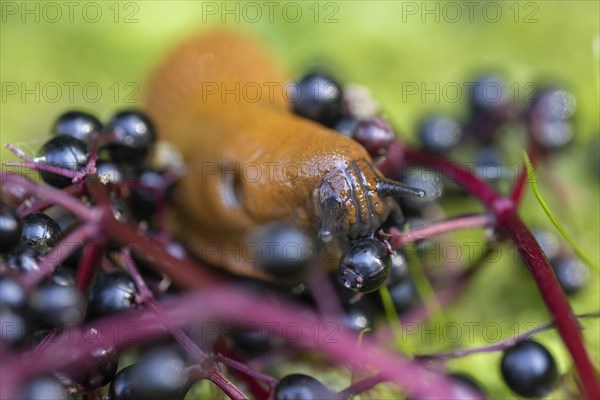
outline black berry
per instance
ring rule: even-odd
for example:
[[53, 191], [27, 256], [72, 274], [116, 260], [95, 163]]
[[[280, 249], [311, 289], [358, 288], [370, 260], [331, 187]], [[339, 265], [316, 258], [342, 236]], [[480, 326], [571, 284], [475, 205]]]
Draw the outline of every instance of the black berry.
[[55, 400], [69, 400], [74, 398], [69, 395], [67, 391], [56, 379], [49, 377], [45, 377], [43, 378], [39, 378], [26, 384], [22, 390], [22, 398], [29, 400], [46, 400], [50, 399]]
[[587, 265], [577, 258], [569, 257], [562, 257], [550, 262], [558, 279], [558, 280], [566, 294], [574, 294], [581, 290], [588, 282], [590, 275]]
[[52, 134], [56, 136], [64, 135], [72, 137], [81, 141], [86, 144], [90, 148], [92, 143], [93, 138], [98, 136], [102, 130], [102, 126], [99, 120], [91, 114], [80, 111], [71, 111], [63, 114], [59, 117], [52, 129]]
[[556, 363], [553, 357], [545, 347], [538, 343], [530, 340], [524, 340], [505, 350], [501, 362], [501, 373], [506, 383], [511, 390], [520, 396], [529, 398], [538, 397], [543, 397], [552, 391], [558, 379], [558, 371]]
[[460, 126], [457, 121], [447, 117], [438, 115], [434, 115], [427, 118], [421, 122], [418, 131], [420, 142], [424, 149], [432, 152], [441, 153], [447, 153], [459, 143], [462, 137], [462, 131]]
[[27, 319], [23, 313], [3, 304], [4, 305], [0, 305], [0, 342], [4, 342], [14, 347], [24, 343], [28, 332]]
[[128, 205], [133, 215], [137, 220], [146, 221], [151, 221], [158, 209], [158, 202], [164, 201], [165, 191], [166, 190], [163, 177], [159, 172], [151, 169], [147, 169], [140, 172], [137, 178], [138, 184], [130, 190], [128, 198]]
[[50, 282], [40, 286], [31, 296], [29, 300], [29, 305], [37, 320], [43, 327], [57, 327], [78, 324], [83, 321], [85, 309], [84, 297], [76, 286], [65, 286]]
[[412, 308], [420, 302], [420, 298], [412, 277], [408, 277], [387, 287], [395, 309], [398, 314], [402, 314]]
[[109, 135], [110, 139], [108, 143], [104, 146], [110, 154], [110, 158], [113, 162], [134, 165], [139, 164], [151, 150], [156, 140], [156, 135], [154, 127], [152, 123], [148, 117], [140, 111], [132, 110], [127, 110], [117, 114], [111, 119], [106, 128], [104, 134]]
[[33, 213], [23, 217], [23, 227], [21, 237], [21, 245], [24, 250], [31, 251], [36, 254], [41, 254], [46, 252], [56, 244], [62, 232], [58, 224], [51, 218], [47, 215], [42, 213]]
[[108, 182], [116, 184], [124, 180], [124, 174], [118, 164], [109, 161], [99, 160], [96, 165], [96, 173], [100, 180], [104, 183]]
[[187, 378], [185, 370], [186, 365], [177, 352], [165, 349], [149, 351], [139, 362], [119, 371], [110, 386], [109, 395], [110, 400], [136, 400], [173, 399], [181, 397], [187, 388]]
[[120, 271], [110, 273], [99, 273], [95, 280], [88, 297], [88, 317], [93, 318], [104, 316], [128, 310], [134, 307], [138, 290], [133, 281], [127, 273]]
[[21, 218], [17, 215], [15, 211], [0, 203], [0, 253], [6, 253], [14, 249], [19, 244], [21, 236], [22, 226]]
[[[87, 147], [85, 143], [70, 136], [66, 136], [62, 135], [53, 137], [47, 142], [43, 146], [39, 154], [41, 160], [50, 165], [74, 171], [78, 171], [86, 166], [88, 159]], [[73, 183], [71, 178], [46, 171], [40, 171], [41, 178], [47, 183], [58, 188], [63, 188]]]
[[339, 272], [341, 279], [345, 286], [358, 292], [368, 293], [377, 290], [384, 284], [390, 273], [391, 267], [391, 258], [384, 243], [376, 239], [370, 238], [355, 241], [349, 252], [346, 252], [341, 258], [339, 268]]
[[[485, 392], [482, 388], [471, 376], [461, 373], [452, 373], [448, 376], [458, 384], [458, 388], [455, 389], [454, 393], [456, 398], [463, 399], [467, 400], [470, 399], [480, 398], [486, 398]], [[473, 395], [466, 394], [468, 389]]]
[[98, 388], [106, 385], [113, 380], [116, 374], [118, 366], [118, 355], [114, 349], [96, 348], [98, 349], [93, 350], [91, 356], [91, 366], [84, 371], [80, 371], [74, 374], [71, 374], [71, 378], [76, 382], [86, 388]]
[[327, 75], [318, 73], [312, 73], [305, 76], [294, 86], [292, 91], [289, 95], [293, 102], [293, 109], [296, 114], [320, 123], [329, 127], [333, 127], [340, 120], [342, 113], [342, 90], [339, 84], [332, 78]]
[[255, 230], [253, 234], [253, 239], [260, 248], [258, 258], [258, 263], [263, 270], [274, 277], [282, 279], [295, 279], [302, 275], [312, 259], [313, 254], [312, 249], [312, 242], [308, 236], [297, 228], [288, 224], [276, 222], [266, 225]]
[[7, 307], [13, 310], [22, 310], [26, 303], [26, 295], [24, 289], [15, 281], [11, 279], [5, 278], [0, 278], [0, 307]]
[[502, 77], [495, 75], [484, 75], [476, 78], [472, 84], [469, 94], [469, 101], [472, 111], [476, 113], [493, 113], [502, 108], [507, 102], [509, 98], [509, 94], [506, 83]]
[[331, 398], [333, 395], [326, 386], [316, 379], [310, 376], [301, 374], [291, 374], [281, 379], [275, 387], [275, 400], [319, 400]]
[[376, 117], [371, 119], [359, 122], [354, 134], [354, 139], [360, 143], [373, 156], [382, 155], [395, 137], [394, 131], [386, 120], [380, 117]]

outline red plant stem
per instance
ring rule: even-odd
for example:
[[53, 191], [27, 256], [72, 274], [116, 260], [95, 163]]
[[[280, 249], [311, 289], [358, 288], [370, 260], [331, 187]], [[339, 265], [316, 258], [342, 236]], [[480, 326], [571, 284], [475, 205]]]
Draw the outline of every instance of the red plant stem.
[[459, 217], [440, 222], [435, 223], [426, 227], [412, 230], [408, 232], [403, 232], [396, 228], [392, 227], [389, 232], [391, 236], [388, 240], [393, 247], [397, 248], [405, 244], [413, 242], [425, 238], [462, 229], [466, 229], [491, 225], [494, 223], [494, 217], [483, 213], [483, 215], [474, 215]]
[[82, 174], [78, 172], [49, 164], [37, 162], [4, 162], [3, 164], [7, 166], [17, 167], [29, 169], [31, 170], [48, 172], [63, 176], [72, 179], [76, 178]]
[[508, 234], [517, 247], [544, 300], [549, 311], [553, 317], [560, 335], [571, 356], [583, 387], [584, 393], [588, 398], [600, 398], [600, 385], [597, 373], [586, 351], [582, 336], [565, 295], [539, 245], [531, 233], [518, 216], [515, 205], [511, 199], [502, 196], [472, 173], [441, 157], [419, 151], [407, 150], [400, 142], [395, 142], [390, 149], [388, 158], [380, 167], [385, 174], [403, 167], [405, 162], [421, 165], [444, 173], [447, 177], [463, 187], [474, 196], [478, 198], [496, 216], [496, 227]]
[[92, 241], [83, 245], [82, 255], [76, 272], [75, 282], [77, 287], [84, 293], [86, 293], [91, 281], [99, 260], [102, 255], [103, 244]]
[[66, 194], [61, 190], [48, 186], [39, 185], [35, 182], [21, 175], [0, 171], [0, 181], [8, 191], [12, 192], [21, 190], [33, 195], [53, 201], [55, 205], [59, 206], [69, 211], [82, 219], [87, 221], [100, 218], [98, 214], [90, 211], [90, 209], [76, 198]]
[[[31, 213], [40, 212], [45, 210], [50, 207], [55, 205], [54, 201], [46, 198], [47, 199], [41, 199], [34, 202], [29, 206], [19, 210], [19, 216], [22, 217]], [[63, 192], [69, 195], [73, 196], [78, 197], [86, 193], [84, 186], [79, 183], [68, 186], [69, 187], [63, 188]]]
[[[340, 363], [347, 363], [360, 368], [373, 367], [385, 379], [396, 384], [413, 398], [453, 398], [455, 384], [443, 374], [428, 369], [419, 362], [410, 361], [399, 354], [382, 349], [369, 338], [363, 338], [360, 348], [356, 346], [356, 333], [341, 325], [333, 338], [315, 338], [315, 326], [321, 329], [328, 324], [326, 320], [310, 318], [302, 309], [282, 298], [275, 304], [253, 294], [242, 287], [229, 285], [181, 296], [163, 306], [164, 315], [180, 327], [194, 321], [221, 320], [233, 320], [243, 323], [260, 324], [273, 327], [273, 333], [285, 338], [289, 335], [288, 329], [291, 325], [301, 334], [296, 336], [295, 343], [320, 351]], [[98, 320], [91, 325], [62, 336], [48, 345], [44, 351], [33, 352], [26, 359], [19, 355], [7, 355], [0, 366], [0, 376], [10, 378], [0, 389], [1, 398], [12, 398], [18, 385], [30, 377], [46, 373], [50, 371], [67, 369], [89, 360], [91, 350], [100, 347], [113, 347], [119, 351], [133, 344], [156, 338], [166, 333], [162, 320], [151, 311], [141, 310]], [[96, 340], [90, 340], [84, 333], [92, 328], [101, 333]]]

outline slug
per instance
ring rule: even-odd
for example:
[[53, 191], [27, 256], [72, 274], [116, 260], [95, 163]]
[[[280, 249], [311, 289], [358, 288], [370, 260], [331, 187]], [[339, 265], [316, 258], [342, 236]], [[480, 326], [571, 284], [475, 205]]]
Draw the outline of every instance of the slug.
[[375, 167], [367, 151], [355, 141], [317, 123], [293, 114], [285, 88], [290, 81], [258, 43], [240, 34], [218, 31], [186, 40], [172, 51], [152, 76], [147, 92], [146, 111], [156, 124], [159, 137], [173, 144], [180, 151], [186, 166], [186, 174], [177, 185], [175, 215], [180, 236], [194, 253], [211, 264], [223, 267], [237, 274], [269, 279], [245, 254], [245, 247], [255, 229], [275, 221], [291, 221], [303, 231], [317, 233], [321, 243], [331, 243], [335, 237], [344, 242], [372, 235], [388, 217], [395, 203], [392, 197], [399, 195], [423, 195], [420, 191], [385, 178]]

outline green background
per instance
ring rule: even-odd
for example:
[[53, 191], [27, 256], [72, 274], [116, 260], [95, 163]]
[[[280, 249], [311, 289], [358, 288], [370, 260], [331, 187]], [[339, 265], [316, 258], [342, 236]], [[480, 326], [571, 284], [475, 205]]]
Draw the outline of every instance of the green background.
[[[600, 9], [597, 1], [475, 2], [472, 15], [467, 2], [338, 1], [334, 2], [295, 2], [292, 7], [276, 1], [271, 19], [265, 2], [225, 2], [159, 1], [75, 3], [71, 17], [64, 2], [2, 2], [0, 77], [2, 81], [0, 131], [0, 142], [17, 144], [31, 154], [41, 146], [56, 116], [69, 108], [85, 109], [106, 120], [116, 109], [141, 105], [146, 79], [162, 55], [178, 40], [194, 32], [223, 26], [248, 31], [260, 37], [282, 64], [296, 77], [315, 63], [326, 64], [343, 82], [357, 82], [369, 87], [402, 137], [413, 141], [416, 122], [430, 111], [441, 111], [460, 118], [465, 115], [466, 93], [444, 92], [443, 88], [469, 81], [478, 71], [496, 71], [505, 75], [511, 87], [511, 95], [523, 99], [531, 92], [530, 82], [558, 81], [570, 88], [577, 97], [575, 145], [555, 159], [552, 171], [542, 171], [542, 192], [564, 226], [596, 261], [599, 257], [600, 221], [598, 180], [589, 167], [590, 142], [600, 133], [599, 99]], [[509, 337], [528, 323], [541, 324], [549, 318], [524, 267], [516, 261], [512, 250], [498, 262], [490, 264], [476, 279], [461, 301], [446, 311], [446, 321], [457, 322], [463, 329], [462, 341], [450, 344], [441, 337], [411, 337], [405, 348], [426, 352], [486, 344], [494, 333], [483, 329], [484, 324], [499, 324], [501, 338]], [[491, 397], [510, 396], [499, 379], [496, 354], [472, 356], [450, 363], [451, 369], [471, 372], [485, 385]], [[571, 301], [577, 314], [600, 309], [598, 271], [592, 273], [589, 286]], [[531, 226], [551, 226], [529, 192], [523, 207], [524, 218]], [[584, 335], [597, 366], [599, 362], [599, 322], [586, 320]], [[559, 359], [562, 373], [569, 368], [568, 358], [553, 331], [539, 336]], [[474, 202], [451, 206], [448, 214], [481, 209]], [[471, 341], [467, 336], [465, 323], [480, 322]], [[334, 371], [328, 383], [340, 388], [346, 384]], [[560, 198], [551, 182], [560, 182], [567, 195]], [[420, 88], [417, 94], [409, 95], [401, 89], [415, 84]], [[481, 238], [479, 233], [469, 233], [456, 239]], [[248, 21], [255, 18], [256, 4], [263, 14], [256, 22]], [[14, 158], [2, 149], [2, 161]], [[68, 86], [74, 87], [72, 99], [69, 95]], [[290, 366], [281, 367], [292, 371], [300, 367]], [[234, 13], [223, 14], [224, 6]], [[93, 88], [102, 88], [99, 96]], [[428, 95], [422, 89], [434, 90]]]

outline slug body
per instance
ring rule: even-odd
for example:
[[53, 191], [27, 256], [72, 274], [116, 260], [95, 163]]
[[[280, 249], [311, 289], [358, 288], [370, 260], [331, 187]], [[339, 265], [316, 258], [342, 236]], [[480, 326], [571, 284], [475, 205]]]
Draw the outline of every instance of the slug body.
[[160, 138], [172, 143], [182, 153], [187, 173], [177, 185], [175, 213], [180, 236], [195, 253], [211, 264], [222, 266], [235, 273], [267, 278], [250, 260], [246, 247], [255, 228], [274, 221], [289, 220], [309, 233], [319, 231], [325, 243], [336, 236], [346, 240], [372, 234], [387, 217], [392, 206], [392, 200], [377, 189], [385, 179], [372, 165], [372, 160], [364, 148], [356, 142], [316, 123], [293, 114], [285, 90], [288, 81], [258, 44], [238, 34], [217, 32], [187, 40], [172, 52], [153, 77], [147, 95], [147, 111], [157, 126]]

